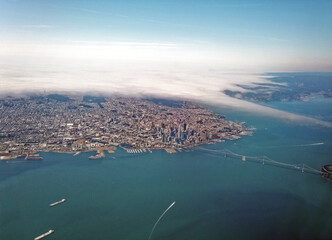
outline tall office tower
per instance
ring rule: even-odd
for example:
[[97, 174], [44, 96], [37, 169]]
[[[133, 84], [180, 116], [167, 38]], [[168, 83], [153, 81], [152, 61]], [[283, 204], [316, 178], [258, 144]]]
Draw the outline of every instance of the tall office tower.
[[180, 140], [181, 136], [181, 125], [179, 125], [178, 128], [178, 136], [177, 136]]

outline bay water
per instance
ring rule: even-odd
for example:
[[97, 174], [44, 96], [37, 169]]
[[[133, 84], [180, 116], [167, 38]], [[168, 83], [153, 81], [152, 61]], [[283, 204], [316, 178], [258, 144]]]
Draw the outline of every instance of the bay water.
[[[166, 213], [157, 226], [151, 239], [193, 240], [246, 239], [332, 239], [332, 183], [315, 174], [303, 173], [297, 170], [261, 164], [249, 161], [243, 162], [239, 159], [225, 158], [222, 154], [195, 149], [170, 155], [163, 150], [155, 150], [151, 153], [131, 154], [120, 148], [113, 154], [107, 154], [105, 158], [100, 160], [88, 160], [93, 153], [82, 153], [76, 156], [56, 153], [42, 153], [43, 161], [25, 161], [21, 159], [0, 162], [0, 240], [12, 240], [33, 239], [52, 228], [56, 231], [46, 239], [63, 240], [107, 239], [122, 240], [147, 240], [154, 224], [166, 208], [175, 200], [174, 206]], [[256, 127], [253, 136], [245, 136], [238, 140], [203, 146], [207, 148], [221, 150], [227, 149], [236, 153], [252, 156], [267, 156], [277, 161], [294, 164], [304, 163], [316, 169], [325, 164], [332, 164], [332, 129], [315, 125], [302, 125], [296, 122], [287, 122], [258, 115], [211, 107], [213, 111], [223, 114], [230, 120], [245, 121], [247, 126]], [[308, 102], [276, 103], [268, 103], [272, 107], [319, 118], [328, 121], [332, 121], [331, 99], [315, 98]], [[48, 205], [63, 198], [68, 199], [65, 203], [52, 207]]]

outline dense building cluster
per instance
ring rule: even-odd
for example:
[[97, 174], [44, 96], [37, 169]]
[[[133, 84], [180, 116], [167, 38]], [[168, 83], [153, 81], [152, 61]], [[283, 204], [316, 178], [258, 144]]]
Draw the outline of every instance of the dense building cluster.
[[234, 139], [242, 135], [250, 134], [242, 124], [225, 120], [223, 116], [215, 114], [192, 103], [184, 102], [175, 102], [171, 104], [164, 104], [157, 101], [132, 98], [110, 98], [86, 96], [75, 96], [50, 95], [37, 97], [19, 98], [7, 98], [0, 100], [0, 155], [1, 159], [13, 158], [39, 152], [68, 152], [89, 151], [102, 149], [111, 151], [116, 146], [120, 145], [125, 148], [145, 149], [160, 148], [170, 149], [187, 147], [191, 147], [211, 141], [219, 141], [223, 139]]

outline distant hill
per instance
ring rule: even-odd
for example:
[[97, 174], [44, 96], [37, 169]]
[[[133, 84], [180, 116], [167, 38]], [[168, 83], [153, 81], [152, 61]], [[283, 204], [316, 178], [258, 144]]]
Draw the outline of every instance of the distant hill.
[[325, 97], [332, 97], [332, 73], [271, 73], [266, 76], [274, 76], [269, 79], [272, 83], [256, 83], [252, 86], [243, 85], [239, 84], [238, 86], [249, 91], [245, 92], [226, 90], [224, 92], [225, 94], [232, 97], [243, 99], [251, 101], [263, 102], [282, 101], [301, 101], [306, 99], [307, 97], [315, 95], [321, 95]]
[[49, 99], [55, 100], [61, 102], [69, 102], [74, 100], [71, 99], [67, 96], [62, 95], [58, 94], [52, 94], [45, 96]]

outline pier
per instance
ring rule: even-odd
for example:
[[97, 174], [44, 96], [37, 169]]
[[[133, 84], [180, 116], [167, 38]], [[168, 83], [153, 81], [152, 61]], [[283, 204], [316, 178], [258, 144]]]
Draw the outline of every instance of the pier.
[[42, 158], [39, 154], [27, 154], [25, 158], [25, 160], [43, 160], [43, 156]]
[[277, 166], [290, 169], [302, 171], [300, 172], [304, 173], [318, 174], [321, 175], [322, 171], [311, 167], [303, 163], [297, 164], [291, 164], [273, 160], [266, 156], [257, 157], [255, 156], [248, 156], [235, 153], [227, 149], [219, 150], [215, 150], [202, 147], [195, 148], [203, 151], [217, 153], [221, 155], [225, 158], [229, 157], [230, 158], [242, 160], [243, 162], [250, 161], [259, 163], [263, 165], [267, 164], [270, 165]]
[[137, 154], [142, 153], [146, 153], [146, 149], [145, 148], [143, 149], [133, 149], [135, 148], [131, 149], [128, 149], [124, 148], [128, 153]]

